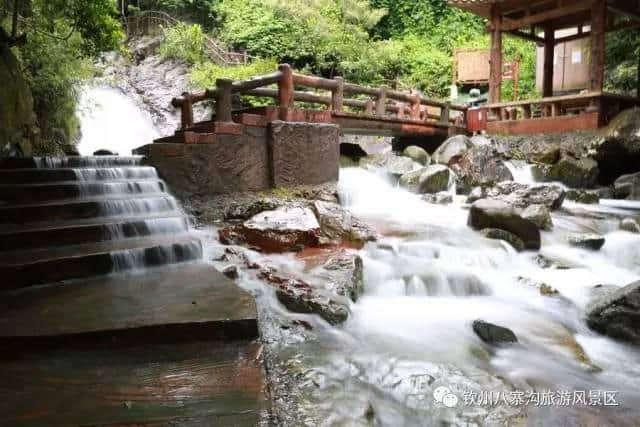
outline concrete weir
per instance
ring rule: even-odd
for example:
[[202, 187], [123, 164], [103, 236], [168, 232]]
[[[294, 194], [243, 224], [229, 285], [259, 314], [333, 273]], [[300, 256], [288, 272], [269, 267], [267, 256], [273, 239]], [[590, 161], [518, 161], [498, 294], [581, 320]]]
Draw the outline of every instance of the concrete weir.
[[161, 176], [176, 193], [182, 196], [197, 195], [207, 195], [245, 191], [258, 191], [282, 186], [313, 185], [337, 180], [339, 171], [339, 127], [333, 124], [278, 121], [274, 121], [260, 125], [234, 124], [234, 133], [204, 134], [210, 138], [204, 143], [188, 143], [166, 142], [162, 139], [137, 149], [135, 153], [144, 155], [146, 163], [156, 168]]

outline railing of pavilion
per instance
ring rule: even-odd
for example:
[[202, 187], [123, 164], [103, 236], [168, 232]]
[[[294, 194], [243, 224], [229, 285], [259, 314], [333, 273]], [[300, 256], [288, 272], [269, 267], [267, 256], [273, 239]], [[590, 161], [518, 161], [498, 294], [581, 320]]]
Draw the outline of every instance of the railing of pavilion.
[[[232, 122], [232, 100], [233, 94], [270, 98], [275, 99], [278, 107], [286, 109], [293, 108], [295, 101], [326, 106], [329, 111], [346, 113], [343, 107], [349, 107], [356, 110], [362, 115], [380, 118], [392, 118], [387, 113], [393, 113], [396, 118], [413, 122], [428, 123], [439, 126], [453, 126], [466, 127], [466, 115], [468, 107], [427, 99], [418, 94], [410, 94], [390, 89], [385, 86], [373, 88], [345, 82], [341, 76], [330, 79], [296, 73], [288, 64], [281, 64], [274, 73], [242, 81], [234, 81], [226, 79], [217, 79], [215, 88], [197, 94], [183, 93], [181, 97], [172, 99], [172, 106], [181, 109], [181, 130], [194, 126], [193, 111], [193, 104], [207, 100], [215, 100], [215, 122]], [[295, 90], [296, 87], [304, 87], [331, 92], [327, 95]], [[345, 94], [357, 95], [364, 98], [345, 98]], [[277, 89], [267, 87], [277, 83]], [[429, 108], [437, 110], [435, 115]]]
[[601, 112], [605, 105], [610, 107], [612, 103], [624, 104], [629, 103], [637, 104], [638, 100], [634, 98], [600, 92], [589, 92], [579, 94], [544, 98], [532, 100], [490, 104], [486, 106], [489, 112], [489, 121], [502, 121], [528, 119], [536, 118], [557, 117], [577, 115], [585, 113], [594, 113]]

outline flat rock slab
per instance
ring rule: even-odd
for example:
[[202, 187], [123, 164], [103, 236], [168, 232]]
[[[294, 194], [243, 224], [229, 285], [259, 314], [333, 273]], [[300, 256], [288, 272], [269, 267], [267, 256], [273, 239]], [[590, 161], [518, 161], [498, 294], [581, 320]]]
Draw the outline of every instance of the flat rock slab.
[[37, 426], [101, 426], [105, 425], [158, 426], [174, 425], [187, 426], [211, 425], [220, 426], [256, 426], [267, 417], [270, 405], [266, 392], [261, 345], [255, 341], [241, 340], [230, 342], [205, 341], [195, 343], [144, 345], [131, 348], [106, 351], [100, 350], [48, 351], [40, 354], [0, 360], [0, 370], [3, 379], [0, 383], [0, 417], [3, 425], [18, 427]]
[[216, 335], [239, 335], [246, 339], [258, 337], [256, 306], [252, 296], [238, 287], [214, 268], [203, 263], [145, 270], [142, 274], [119, 274], [83, 280], [78, 280], [58, 285], [35, 287], [3, 294], [0, 300], [0, 342], [68, 335], [76, 335], [106, 333], [111, 336], [138, 330], [142, 340], [152, 336], [154, 331], [162, 337], [169, 337], [172, 332], [187, 336], [197, 330]]

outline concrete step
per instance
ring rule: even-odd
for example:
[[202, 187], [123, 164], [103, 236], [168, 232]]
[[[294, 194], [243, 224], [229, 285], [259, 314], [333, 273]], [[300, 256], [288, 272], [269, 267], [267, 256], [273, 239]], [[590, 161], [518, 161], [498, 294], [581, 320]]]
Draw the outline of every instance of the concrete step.
[[[16, 341], [16, 348], [47, 343], [55, 348], [55, 341], [70, 341], [64, 345], [74, 347], [84, 342], [94, 344], [106, 336], [106, 344], [119, 337], [136, 336], [132, 342], [154, 342], [157, 338], [162, 342], [203, 337], [250, 338], [258, 337], [256, 307], [253, 297], [212, 267], [202, 262], [197, 262], [178, 266], [168, 266], [137, 272], [126, 272], [79, 280], [69, 280], [62, 285], [42, 286], [4, 292], [0, 299], [0, 342]], [[192, 337], [182, 335], [184, 330], [193, 330]], [[202, 330], [207, 334], [196, 336]]]
[[77, 169], [67, 168], [34, 168], [0, 169], [0, 184], [15, 184], [48, 183], [62, 181], [87, 181], [110, 180], [135, 179], [156, 179], [158, 178], [155, 168], [151, 167], [136, 166], [134, 167], [115, 167], [93, 168], [81, 168]]
[[69, 168], [92, 167], [115, 167], [138, 166], [142, 164], [143, 156], [81, 156], [59, 157], [48, 157], [20, 157], [0, 158], [0, 169], [29, 168]]
[[28, 184], [0, 185], [0, 206], [4, 205], [37, 203], [58, 200], [87, 197], [142, 194], [146, 196], [150, 193], [162, 193], [166, 191], [166, 187], [163, 181], [155, 179], [149, 180], [94, 181], [77, 181], [46, 183]]
[[84, 199], [57, 201], [48, 203], [15, 205], [0, 207], [0, 224], [25, 224], [41, 222], [47, 222], [122, 215], [136, 216], [141, 215], [155, 215], [176, 210], [177, 204], [174, 198], [165, 193], [152, 197], [130, 197], [126, 198], [110, 197], [82, 198]]
[[59, 246], [63, 246], [130, 238], [184, 233], [188, 231], [188, 222], [186, 216], [174, 215], [176, 216], [114, 219], [104, 218], [99, 222], [92, 224], [51, 223], [38, 227], [7, 227], [4, 231], [0, 231], [0, 252], [38, 249]]
[[156, 237], [137, 238], [31, 250], [0, 252], [0, 275], [3, 279], [0, 283], [0, 290], [7, 290], [67, 280], [108, 274], [117, 271], [124, 271], [137, 268], [157, 266], [201, 259], [202, 255], [202, 248], [200, 240], [191, 234]]

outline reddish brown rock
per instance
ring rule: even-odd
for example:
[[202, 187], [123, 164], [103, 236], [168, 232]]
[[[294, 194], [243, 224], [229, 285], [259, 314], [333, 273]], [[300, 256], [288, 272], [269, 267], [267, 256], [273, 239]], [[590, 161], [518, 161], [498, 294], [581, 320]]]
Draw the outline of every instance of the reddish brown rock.
[[220, 241], [224, 244], [244, 244], [268, 253], [277, 253], [300, 250], [309, 246], [315, 246], [319, 245], [320, 226], [313, 212], [309, 208], [295, 207], [285, 207], [274, 210], [261, 212], [242, 224], [224, 228], [219, 231]]

